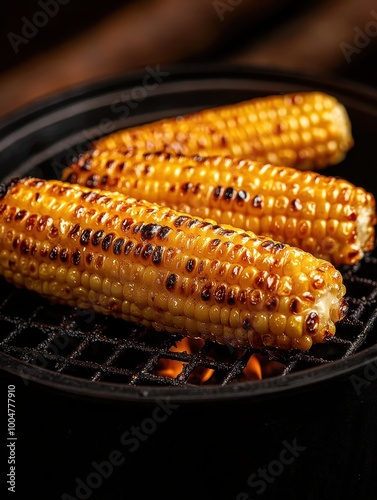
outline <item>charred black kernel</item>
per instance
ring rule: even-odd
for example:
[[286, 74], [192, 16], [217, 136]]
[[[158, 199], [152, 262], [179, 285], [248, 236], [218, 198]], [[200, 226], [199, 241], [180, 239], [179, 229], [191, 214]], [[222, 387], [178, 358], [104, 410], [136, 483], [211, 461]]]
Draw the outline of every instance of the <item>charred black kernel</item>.
[[175, 219], [174, 224], [177, 228], [178, 227], [182, 226], [184, 223], [188, 218], [187, 216], [179, 216]]
[[135, 224], [132, 230], [133, 233], [136, 234], [141, 231], [142, 228], [144, 224], [142, 221], [141, 223]]
[[144, 248], [141, 254], [144, 259], [147, 259], [152, 255], [154, 248], [153, 244], [149, 243], [148, 243]]
[[186, 226], [188, 228], [194, 227], [200, 224], [200, 221], [197, 219], [191, 219], [187, 221]]
[[306, 331], [310, 334], [312, 334], [316, 332], [318, 328], [319, 324], [319, 317], [316, 311], [311, 311], [307, 316], [305, 322], [306, 327]]
[[219, 285], [216, 289], [214, 293], [214, 297], [216, 301], [220, 303], [224, 302], [226, 294], [226, 286], [224, 285]]
[[210, 300], [211, 296], [212, 284], [207, 284], [202, 288], [201, 293], [201, 298], [203, 301], [207, 301]]
[[178, 278], [176, 274], [170, 274], [166, 280], [165, 287], [166, 285], [166, 289], [170, 291], [173, 290], [176, 284]]
[[278, 300], [277, 297], [273, 296], [270, 296], [266, 301], [265, 306], [267, 311], [270, 312], [276, 310], [278, 304]]
[[93, 259], [93, 254], [91, 253], [87, 253], [85, 259], [87, 264], [90, 265], [92, 263]]
[[227, 296], [227, 301], [228, 305], [234, 305], [236, 301], [236, 295], [234, 291], [235, 290], [230, 289]]
[[143, 247], [144, 246], [140, 243], [136, 245], [134, 250], [134, 254], [137, 258], [140, 255]]
[[236, 198], [237, 202], [243, 202], [247, 200], [247, 192], [243, 190], [238, 190]]
[[15, 237], [12, 243], [12, 247], [15, 249], [17, 248], [20, 243], [20, 239], [18, 235], [17, 237]]
[[174, 193], [176, 189], [176, 185], [174, 184], [170, 186], [169, 191], [169, 192]]
[[141, 230], [141, 235], [142, 239], [147, 240], [153, 239], [160, 230], [161, 229], [161, 225], [157, 224], [149, 223], [145, 225], [144, 224]]
[[101, 186], [106, 186], [106, 185], [108, 181], [109, 176], [107, 175], [103, 175], [101, 178]]
[[76, 223], [70, 231], [68, 235], [69, 237], [74, 238], [77, 236], [80, 230], [80, 225]]
[[300, 306], [300, 300], [296, 298], [294, 298], [290, 303], [289, 307], [290, 311], [294, 314], [298, 314]]
[[236, 232], [234, 230], [226, 229], [222, 229], [220, 230], [219, 231], [219, 235], [227, 237], [229, 237], [235, 234]]
[[20, 253], [23, 255], [25, 255], [29, 253], [29, 245], [27, 241], [28, 240], [22, 240], [20, 246]]
[[202, 259], [202, 261], [200, 261], [198, 268], [198, 274], [203, 274], [205, 267], [205, 263]]
[[125, 246], [124, 250], [124, 254], [127, 255], [131, 252], [134, 246], [134, 243], [132, 241], [128, 241]]
[[15, 221], [20, 221], [27, 215], [27, 211], [25, 210], [21, 210], [17, 212], [15, 216]]
[[62, 249], [61, 249], [59, 257], [60, 257], [61, 262], [65, 263], [66, 262], [68, 261], [69, 254], [68, 249], [64, 248]]
[[216, 238], [216, 239], [211, 240], [210, 244], [209, 245], [210, 250], [214, 250], [220, 245], [221, 241], [221, 240]]
[[164, 240], [170, 232], [172, 230], [167, 226], [160, 226], [160, 228], [157, 233], [157, 238], [160, 240]]
[[49, 254], [49, 258], [52, 260], [56, 260], [59, 254], [59, 251], [58, 247], [53, 247], [50, 252]]
[[186, 269], [188, 272], [192, 272], [194, 268], [196, 263], [195, 259], [188, 259], [187, 263], [186, 264]]
[[122, 172], [125, 166], [125, 163], [124, 162], [120, 162], [119, 164], [118, 162], [117, 169], [121, 172]]
[[268, 250], [268, 251], [276, 253], [285, 248], [285, 245], [279, 242], [275, 243], [276, 242], [269, 240], [267, 240], [263, 242], [262, 241], [261, 245], [264, 249]]
[[47, 226], [48, 220], [49, 222], [49, 217], [47, 216], [41, 216], [38, 221], [36, 227], [39, 232], [41, 232], [45, 230]]
[[251, 203], [254, 208], [262, 208], [263, 204], [263, 200], [261, 196], [260, 195], [256, 195], [253, 199]]
[[90, 188], [94, 188], [98, 186], [100, 179], [100, 178], [97, 174], [93, 174], [89, 176], [86, 181], [86, 186]]
[[123, 245], [125, 240], [122, 238], [118, 238], [114, 241], [113, 248], [113, 252], [116, 256], [117, 255], [121, 254]]
[[250, 317], [245, 317], [242, 323], [242, 327], [244, 330], [249, 331], [251, 329], [252, 325], [252, 323]]
[[216, 199], [220, 197], [222, 192], [222, 186], [218, 186], [214, 189], [213, 193], [213, 197]]
[[192, 189], [193, 185], [191, 182], [187, 182], [181, 185], [181, 192], [185, 194], [190, 190]]
[[100, 230], [95, 232], [92, 238], [92, 244], [93, 246], [97, 246], [100, 244], [101, 240], [104, 235], [104, 231], [102, 230]]
[[38, 216], [34, 214], [32, 215], [30, 215], [26, 221], [25, 225], [25, 229], [29, 231], [32, 231], [37, 221]]
[[89, 244], [92, 231], [91, 229], [85, 229], [82, 233], [81, 238], [80, 236], [80, 241], [81, 245], [85, 246]]
[[69, 183], [75, 184], [77, 182], [78, 178], [78, 177], [77, 173], [73, 172], [71, 172], [64, 180]]
[[249, 297], [249, 301], [251, 305], [255, 306], [259, 304], [261, 302], [262, 298], [262, 292], [259, 290], [253, 290], [250, 295]]
[[234, 193], [235, 190], [231, 187], [227, 187], [229, 188], [226, 188], [223, 196], [225, 200], [229, 201], [232, 200]]
[[128, 219], [124, 219], [121, 224], [121, 229], [125, 232], [127, 232], [130, 228], [134, 221], [132, 218], [126, 218]]
[[49, 252], [48, 253], [48, 248], [44, 247], [40, 248], [40, 256], [43, 257], [47, 257], [47, 256]]
[[110, 159], [108, 160], [107, 160], [106, 164], [106, 168], [109, 169], [113, 167], [115, 163], [115, 160], [111, 159]]
[[52, 225], [49, 231], [49, 234], [50, 238], [55, 238], [59, 236], [59, 229], [54, 225]]
[[113, 234], [109, 234], [105, 236], [102, 242], [102, 246], [101, 246], [104, 251], [107, 251], [110, 247], [112, 243], [114, 236]]
[[153, 251], [152, 258], [152, 263], [157, 265], [161, 263], [163, 255], [164, 247], [162, 246], [156, 246]]
[[81, 252], [78, 250], [77, 250], [72, 253], [72, 263], [77, 266], [78, 265], [79, 265], [81, 257]]

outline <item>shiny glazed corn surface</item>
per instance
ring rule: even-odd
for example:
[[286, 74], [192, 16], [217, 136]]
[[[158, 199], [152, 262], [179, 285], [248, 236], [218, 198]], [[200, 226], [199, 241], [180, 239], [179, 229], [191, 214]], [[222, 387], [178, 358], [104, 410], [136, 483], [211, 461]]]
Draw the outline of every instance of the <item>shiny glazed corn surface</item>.
[[63, 171], [63, 180], [93, 188], [99, 187], [113, 191], [119, 191], [136, 198], [144, 198], [196, 216], [213, 218], [220, 224], [230, 224], [303, 249], [338, 266], [344, 264], [353, 265], [374, 247], [376, 215], [374, 196], [360, 187], [356, 187], [346, 180], [324, 175], [311, 171], [302, 172], [295, 169], [233, 158], [219, 157], [184, 156], [167, 153], [145, 153], [132, 150], [126, 151], [111, 150], [87, 154]]
[[220, 225], [154, 204], [107, 191], [86, 188], [57, 181], [28, 178], [3, 186], [0, 199], [0, 274], [17, 286], [25, 287], [57, 302], [94, 310], [163, 330], [239, 346], [272, 346], [284, 349], [294, 348], [303, 350], [334, 335], [336, 322], [344, 316], [347, 308], [343, 299], [345, 292], [341, 274], [329, 263], [301, 250], [225, 225]]
[[119, 131], [106, 136], [95, 143], [94, 147], [100, 150], [116, 149], [122, 146], [131, 147], [151, 152], [164, 150], [187, 155], [199, 154], [204, 155], [232, 155], [240, 158], [294, 167], [304, 170], [309, 169], [320, 169], [326, 166], [340, 162], [353, 144], [350, 121], [345, 107], [332, 96], [319, 92], [299, 92], [283, 95], [261, 97], [235, 104], [206, 109], [180, 117], [173, 117]]

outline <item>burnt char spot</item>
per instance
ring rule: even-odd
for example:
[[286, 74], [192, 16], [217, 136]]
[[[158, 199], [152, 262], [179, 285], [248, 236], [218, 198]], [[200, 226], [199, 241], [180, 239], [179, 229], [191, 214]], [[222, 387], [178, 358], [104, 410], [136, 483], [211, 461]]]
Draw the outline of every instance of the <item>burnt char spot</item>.
[[195, 259], [189, 259], [186, 264], [186, 269], [188, 272], [192, 272], [194, 270], [196, 262]]
[[64, 263], [68, 261], [69, 254], [68, 249], [64, 248], [60, 250], [60, 261]]
[[156, 235], [161, 229], [161, 225], [157, 224], [150, 223], [145, 225], [144, 225], [141, 230], [141, 235], [142, 239], [147, 240], [153, 239]]
[[262, 300], [263, 295], [261, 291], [259, 290], [253, 290], [251, 294], [250, 293], [249, 301], [251, 305], [255, 306], [259, 304]]
[[97, 246], [99, 245], [101, 240], [104, 235], [104, 231], [102, 230], [100, 230], [95, 232], [92, 238], [92, 244], [93, 246]]
[[269, 251], [272, 253], [276, 253], [285, 248], [285, 245], [281, 243], [275, 243], [275, 242], [271, 240], [267, 240], [263, 242], [262, 241], [261, 245], [264, 249]]
[[209, 243], [209, 248], [210, 250], [214, 250], [220, 245], [221, 241], [221, 240], [216, 238], [216, 239], [211, 240], [210, 245]]
[[160, 240], [164, 240], [170, 232], [172, 230], [167, 226], [163, 226], [158, 230], [157, 237]]
[[226, 286], [224, 285], [219, 285], [216, 289], [214, 293], [214, 297], [216, 301], [220, 303], [224, 302], [226, 294]]
[[134, 221], [132, 218], [127, 218], [123, 220], [121, 224], [121, 229], [125, 232], [127, 232], [130, 228]]
[[135, 234], [139, 233], [143, 227], [144, 223], [142, 221], [141, 223], [135, 224], [133, 227], [132, 232]]
[[53, 247], [50, 252], [49, 254], [49, 258], [52, 260], [56, 260], [59, 254], [59, 251], [58, 247]]
[[88, 245], [90, 240], [91, 234], [92, 233], [91, 229], [85, 229], [82, 233], [81, 238], [80, 236], [80, 241], [81, 245], [85, 246]]
[[69, 183], [75, 184], [77, 182], [78, 178], [78, 177], [77, 173], [73, 172], [71, 172], [64, 180]]
[[170, 291], [173, 290], [176, 284], [178, 278], [176, 274], [170, 274], [166, 280], [165, 287], [166, 285], [166, 289]]
[[205, 269], [205, 263], [202, 259], [202, 261], [200, 261], [198, 268], [198, 274], [203, 274], [203, 273]]
[[100, 179], [100, 177], [96, 174], [95, 174], [88, 176], [88, 178], [86, 180], [86, 186], [90, 188], [94, 188], [98, 186]]
[[218, 234], [225, 237], [229, 237], [235, 234], [236, 232], [236, 231], [229, 229], [220, 229], [218, 233], [220, 233]]
[[310, 312], [306, 318], [305, 324], [306, 326], [306, 330], [308, 334], [312, 334], [316, 332], [318, 328], [319, 324], [319, 317], [317, 313], [318, 312], [313, 311], [311, 312]]
[[202, 288], [201, 293], [201, 298], [203, 301], [207, 301], [210, 300], [211, 296], [212, 284], [207, 284]]
[[248, 196], [246, 191], [242, 190], [239, 190], [237, 193], [236, 199], [238, 203], [242, 203], [242, 202], [246, 201]]
[[231, 187], [227, 187], [229, 188], [226, 188], [224, 193], [223, 198], [228, 201], [232, 200], [235, 190]]
[[156, 265], [160, 264], [162, 261], [164, 247], [160, 246], [156, 246], [154, 249], [152, 256], [152, 263]]
[[73, 228], [70, 231], [68, 235], [71, 238], [75, 238], [78, 234], [80, 230], [80, 226], [79, 224], [75, 224]]
[[25, 255], [29, 253], [29, 245], [27, 241], [26, 240], [22, 240], [20, 246], [20, 253], [23, 255]]
[[113, 252], [116, 256], [117, 255], [121, 254], [123, 245], [125, 240], [122, 238], [118, 238], [114, 241], [113, 248]]
[[52, 225], [49, 231], [49, 235], [51, 238], [55, 238], [59, 236], [59, 229], [54, 225]]
[[140, 242], [139, 244], [136, 245], [134, 249], [134, 254], [136, 257], [140, 256], [143, 246]]
[[251, 330], [252, 324], [250, 317], [245, 317], [243, 320], [242, 324], [242, 328], [247, 331]]
[[300, 303], [299, 299], [295, 298], [290, 302], [289, 308], [293, 315], [294, 314], [298, 314], [300, 305]]
[[149, 243], [144, 247], [144, 248], [141, 254], [144, 259], [147, 259], [152, 255], [154, 248], [153, 244]]
[[222, 186], [218, 186], [214, 189], [213, 193], [213, 197], [216, 199], [220, 197], [222, 192]]
[[267, 311], [270, 312], [275, 311], [277, 307], [278, 303], [278, 301], [277, 297], [273, 296], [270, 296], [266, 301], [265, 306]]
[[108, 181], [109, 177], [108, 175], [103, 175], [100, 182], [101, 182], [101, 186], [106, 186], [106, 185]]
[[174, 224], [177, 227], [181, 227], [188, 218], [187, 216], [179, 216], [175, 219]]
[[110, 247], [114, 238], [114, 234], [110, 233], [111, 234], [106, 235], [103, 240], [102, 243], [102, 250], [107, 251]]
[[19, 236], [16, 236], [13, 241], [12, 243], [12, 247], [15, 249], [18, 248], [19, 244], [20, 244], [20, 240]]
[[228, 293], [227, 300], [228, 305], [234, 305], [236, 300], [236, 295], [234, 291], [235, 290], [230, 289]]
[[254, 208], [262, 208], [263, 204], [263, 200], [261, 196], [260, 195], [256, 195], [252, 200], [252, 202], [251, 203]]
[[40, 256], [42, 257], [46, 257], [48, 254], [49, 253], [47, 248], [46, 247], [42, 247], [41, 249], [40, 247]]
[[294, 211], [300, 211], [302, 209], [302, 205], [300, 200], [296, 198], [292, 200], [290, 206], [291, 204], [291, 209]]
[[15, 216], [15, 221], [20, 221], [27, 215], [27, 211], [25, 210], [21, 210], [17, 212]]
[[49, 216], [41, 216], [38, 221], [36, 227], [39, 232], [41, 232], [45, 230], [47, 226], [49, 220]]
[[85, 259], [87, 264], [90, 265], [92, 263], [93, 259], [93, 255], [92, 253], [88, 253], [87, 255], [86, 253], [86, 259]]
[[192, 189], [193, 185], [191, 182], [187, 182], [183, 184], [182, 184], [180, 189], [183, 194], [186, 194]]
[[77, 250], [72, 253], [72, 262], [75, 266], [79, 265], [81, 257], [81, 252], [78, 250]]
[[25, 230], [30, 231], [32, 231], [37, 221], [38, 216], [35, 213], [34, 215], [30, 215], [26, 221], [25, 226]]
[[197, 219], [191, 219], [187, 221], [186, 226], [187, 228], [191, 228], [199, 225], [200, 223], [201, 222]]
[[134, 246], [134, 243], [130, 241], [128, 241], [125, 245], [124, 250], [124, 254], [127, 255], [131, 252]]

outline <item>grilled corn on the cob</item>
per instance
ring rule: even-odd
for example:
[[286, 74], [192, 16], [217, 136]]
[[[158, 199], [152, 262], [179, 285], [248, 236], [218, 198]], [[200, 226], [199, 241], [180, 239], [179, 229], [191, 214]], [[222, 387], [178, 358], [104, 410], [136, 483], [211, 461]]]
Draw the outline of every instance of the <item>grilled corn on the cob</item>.
[[372, 194], [360, 187], [356, 187], [348, 181], [310, 171], [303, 172], [287, 167], [281, 167], [244, 160], [222, 157], [188, 157], [166, 153], [150, 153], [111, 150], [83, 156], [78, 162], [67, 167], [63, 173], [63, 180], [87, 186], [119, 191], [136, 198], [143, 198], [197, 216], [214, 219], [220, 224], [230, 224], [271, 238], [312, 253], [316, 256], [330, 261], [337, 266], [344, 264], [351, 265], [360, 260], [374, 245], [374, 225], [376, 221], [375, 200]]
[[117, 148], [121, 146], [132, 147], [154, 152], [162, 150], [188, 155], [198, 154], [207, 155], [233, 155], [240, 158], [294, 167], [301, 169], [317, 169], [340, 162], [353, 144], [350, 122], [346, 109], [338, 100], [328, 94], [317, 92], [302, 92], [256, 98], [248, 101], [203, 110], [180, 117], [173, 117], [115, 132], [99, 140], [93, 147], [103, 150]]
[[228, 226], [222, 226], [158, 205], [102, 190], [94, 190], [57, 181], [28, 178], [14, 182], [3, 188], [0, 203], [0, 274], [17, 286], [23, 286], [59, 302], [94, 310], [164, 330], [240, 346], [274, 346], [284, 349], [297, 348], [305, 351], [312, 345], [334, 335], [336, 322], [344, 316], [347, 307], [344, 300], [345, 289], [340, 272], [329, 263], [301, 250]]

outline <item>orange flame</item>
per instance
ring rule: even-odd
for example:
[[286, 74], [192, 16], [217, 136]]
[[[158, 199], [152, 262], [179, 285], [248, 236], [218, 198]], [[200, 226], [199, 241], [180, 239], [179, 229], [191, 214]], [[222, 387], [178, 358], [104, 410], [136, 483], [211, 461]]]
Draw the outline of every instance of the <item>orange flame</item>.
[[253, 354], [249, 359], [247, 364], [244, 369], [243, 372], [247, 380], [262, 380], [262, 367], [257, 354]]
[[[161, 358], [158, 362], [156, 372], [157, 375], [172, 378], [177, 378], [182, 371], [186, 362], [165, 358]], [[186, 352], [189, 354], [193, 353], [194, 354], [198, 353], [204, 344], [204, 340], [185, 337], [175, 343], [177, 344], [170, 347], [169, 351], [182, 353]], [[214, 370], [198, 365], [188, 377], [188, 383], [202, 384], [208, 381], [214, 372]]]

